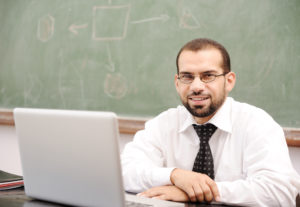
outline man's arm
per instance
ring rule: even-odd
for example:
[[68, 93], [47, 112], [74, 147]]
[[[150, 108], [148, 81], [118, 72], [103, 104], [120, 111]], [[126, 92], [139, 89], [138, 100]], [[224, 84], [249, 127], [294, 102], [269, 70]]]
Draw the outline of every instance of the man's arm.
[[199, 201], [200, 202], [204, 202], [219, 201], [219, 194], [217, 186], [215, 182], [207, 175], [191, 171], [183, 170], [184, 169], [175, 168], [171, 174], [171, 181], [173, 185], [154, 187], [147, 190], [139, 194], [139, 195], [152, 198], [156, 198], [164, 200], [180, 201], [181, 202], [190, 201], [195, 202]]
[[155, 198], [157, 199], [173, 201], [178, 202], [189, 202], [190, 200], [188, 196], [184, 191], [177, 187], [173, 185], [166, 185], [168, 186], [164, 186], [154, 187], [149, 189], [143, 192], [138, 194], [138, 196], [143, 196], [151, 198]]
[[216, 184], [210, 177], [204, 174], [199, 173], [176, 168], [172, 171], [171, 176], [171, 182], [176, 186], [185, 192], [186, 192], [190, 200], [194, 202], [198, 201], [202, 202], [203, 201], [211, 202], [212, 200], [219, 201], [220, 197], [217, 185]]
[[122, 163], [122, 167], [123, 177], [125, 189], [127, 191], [138, 193], [146, 190], [155, 186], [171, 185], [170, 177], [170, 173], [175, 168], [167, 168], [163, 167], [164, 161], [162, 150], [160, 145], [160, 141], [156, 138], [157, 136], [152, 131], [142, 130], [137, 133], [134, 138], [134, 141], [126, 145], [123, 152], [121, 157]]
[[294, 170], [290, 160], [288, 150], [282, 129], [278, 126], [264, 124], [264, 120], [257, 120], [256, 122], [262, 126], [249, 129], [247, 129], [253, 132], [246, 132], [247, 136], [248, 136], [244, 144], [243, 161], [243, 167], [244, 177], [236, 180], [218, 180], [216, 183], [220, 193], [220, 201], [225, 203], [248, 206], [294, 206], [296, 196], [300, 188], [300, 180], [299, 176]]

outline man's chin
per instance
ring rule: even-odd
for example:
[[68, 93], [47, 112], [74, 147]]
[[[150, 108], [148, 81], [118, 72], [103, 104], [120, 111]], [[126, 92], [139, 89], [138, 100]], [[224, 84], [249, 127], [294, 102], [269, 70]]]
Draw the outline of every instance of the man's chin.
[[193, 116], [201, 118], [206, 117], [208, 113], [208, 110], [203, 106], [199, 106], [200, 105], [196, 106], [192, 107], [194, 108], [190, 108], [190, 111]]

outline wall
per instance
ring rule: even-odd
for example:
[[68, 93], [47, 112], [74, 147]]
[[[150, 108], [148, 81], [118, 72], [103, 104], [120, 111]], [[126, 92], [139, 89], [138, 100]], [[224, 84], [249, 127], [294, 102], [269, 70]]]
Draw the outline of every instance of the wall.
[[300, 124], [299, 96], [300, 84], [299, 78], [300, 52], [300, 1], [296, 0], [199, 0], [195, 1], [185, 0], [35, 0], [0, 0], [0, 107], [9, 109], [19, 106], [32, 107], [114, 111], [119, 115], [142, 117], [153, 116], [170, 107], [176, 107], [180, 102], [174, 88], [175, 60], [177, 52], [184, 43], [198, 37], [207, 37], [215, 39], [225, 45], [231, 56], [232, 70], [237, 73], [237, 85], [230, 95], [239, 100], [250, 103], [266, 110], [278, 121], [281, 126], [299, 128]]
[[[20, 157], [18, 147], [17, 138], [15, 132], [15, 128], [12, 126], [8, 126], [0, 125], [0, 169], [3, 170], [13, 173], [19, 174], [21, 175], [22, 173], [20, 161]], [[289, 151], [291, 159], [292, 162], [294, 166], [298, 173], [300, 173], [300, 161], [299, 163], [300, 155], [300, 147], [289, 147]], [[119, 141], [120, 151], [122, 151], [126, 143], [132, 140], [133, 136], [132, 134], [121, 134], [120, 137]]]

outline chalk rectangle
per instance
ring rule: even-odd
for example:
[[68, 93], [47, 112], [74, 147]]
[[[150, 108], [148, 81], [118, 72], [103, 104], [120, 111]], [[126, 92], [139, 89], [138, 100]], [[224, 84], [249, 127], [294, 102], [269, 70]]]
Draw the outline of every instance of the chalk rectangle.
[[120, 40], [125, 38], [126, 36], [128, 24], [130, 8], [130, 5], [122, 5], [118, 6], [95, 6], [93, 9], [93, 29], [92, 38], [95, 40], [103, 41], [108, 40]]

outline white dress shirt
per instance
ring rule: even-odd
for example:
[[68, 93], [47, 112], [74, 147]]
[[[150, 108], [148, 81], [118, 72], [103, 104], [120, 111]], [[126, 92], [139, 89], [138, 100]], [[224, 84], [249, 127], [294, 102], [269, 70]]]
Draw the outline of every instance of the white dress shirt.
[[[231, 98], [227, 98], [224, 104], [208, 122], [214, 124], [218, 128], [209, 141], [214, 161], [215, 180], [220, 193], [220, 200], [225, 203], [248, 206], [295, 206], [295, 199], [300, 189], [300, 177], [293, 168], [289, 156], [288, 149], [282, 128], [264, 111], [253, 106], [235, 101]], [[187, 170], [192, 170], [195, 158], [198, 152], [200, 141], [192, 125], [196, 123], [192, 115], [182, 106], [167, 110], [145, 124], [145, 129], [136, 133], [134, 140], [126, 145], [122, 154], [122, 165], [125, 191], [140, 192], [155, 186], [170, 185], [170, 174], [175, 167]]]

